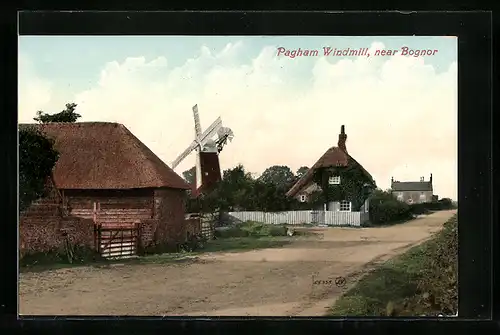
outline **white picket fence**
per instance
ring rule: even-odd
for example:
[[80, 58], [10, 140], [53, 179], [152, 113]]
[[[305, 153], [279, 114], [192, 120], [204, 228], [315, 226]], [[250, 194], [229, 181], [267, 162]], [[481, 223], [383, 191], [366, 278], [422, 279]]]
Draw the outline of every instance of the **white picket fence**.
[[356, 226], [358, 227], [369, 220], [368, 212], [350, 212], [328, 211], [296, 211], [274, 212], [242, 211], [240, 212], [228, 212], [229, 215], [236, 220], [243, 221], [254, 221], [269, 224], [288, 224], [293, 225], [310, 224], [336, 226]]

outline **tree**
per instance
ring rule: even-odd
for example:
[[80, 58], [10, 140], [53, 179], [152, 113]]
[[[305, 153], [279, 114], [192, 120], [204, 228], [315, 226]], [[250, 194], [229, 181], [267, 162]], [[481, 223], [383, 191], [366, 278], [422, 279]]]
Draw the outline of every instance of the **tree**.
[[254, 181], [250, 173], [246, 172], [242, 165], [239, 165], [234, 168], [223, 171], [223, 175], [222, 179], [210, 193], [203, 196], [201, 200], [201, 204], [203, 212], [224, 211], [229, 211], [237, 209], [245, 209], [251, 207], [248, 200], [251, 199], [252, 186]]
[[183, 177], [187, 183], [191, 185], [195, 183], [195, 178], [196, 168], [194, 165], [193, 167], [187, 170], [182, 173]]
[[291, 169], [287, 166], [274, 165], [266, 169], [259, 178], [259, 180], [265, 183], [271, 183], [275, 185], [279, 189], [287, 189], [291, 187], [295, 180], [295, 177]]
[[303, 166], [298, 169], [296, 174], [297, 178], [301, 178], [309, 169], [307, 166]]
[[34, 118], [34, 120], [40, 123], [63, 122], [73, 123], [77, 121], [81, 116], [81, 115], [75, 112], [77, 104], [73, 103], [69, 103], [65, 105], [66, 108], [62, 111], [58, 113], [54, 114], [48, 114], [41, 111], [37, 111], [37, 117]]
[[370, 195], [370, 203], [369, 214], [371, 223], [375, 225], [393, 223], [402, 220], [407, 220], [411, 218], [411, 213], [410, 206], [403, 202], [397, 200], [390, 192], [379, 189], [375, 189]]
[[54, 141], [46, 137], [33, 127], [19, 130], [19, 177], [20, 209], [22, 211], [26, 209], [34, 201], [44, 196], [46, 189], [46, 183], [60, 154], [54, 148]]

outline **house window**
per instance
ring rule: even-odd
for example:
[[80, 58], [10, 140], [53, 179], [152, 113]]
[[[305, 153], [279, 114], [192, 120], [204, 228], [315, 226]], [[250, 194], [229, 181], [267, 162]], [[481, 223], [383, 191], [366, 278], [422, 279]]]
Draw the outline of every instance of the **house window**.
[[340, 176], [330, 176], [329, 179], [329, 184], [340, 184]]
[[424, 201], [426, 198], [425, 194], [423, 193], [425, 192], [421, 192], [420, 196], [420, 200]]
[[340, 202], [339, 211], [346, 212], [350, 212], [351, 210], [351, 202], [347, 201], [342, 201]]
[[304, 195], [300, 195], [299, 201], [301, 202], [305, 202], [306, 200], [306, 195], [302, 194]]
[[401, 192], [400, 191], [397, 195], [397, 200], [402, 201], [403, 201], [403, 193]]

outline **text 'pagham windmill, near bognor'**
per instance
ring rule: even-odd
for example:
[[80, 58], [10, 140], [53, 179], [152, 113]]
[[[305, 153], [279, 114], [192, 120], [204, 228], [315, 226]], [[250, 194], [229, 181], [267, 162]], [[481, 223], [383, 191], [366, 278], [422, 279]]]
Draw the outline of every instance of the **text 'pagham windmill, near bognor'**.
[[200, 120], [197, 105], [194, 105], [193, 110], [195, 129], [195, 139], [172, 163], [171, 168], [175, 169], [192, 151], [196, 151], [196, 158], [195, 187], [193, 191], [193, 196], [197, 196], [202, 193], [208, 193], [221, 179], [221, 174], [218, 154], [222, 151], [224, 145], [234, 137], [232, 130], [222, 126], [222, 120], [220, 116], [202, 133]]

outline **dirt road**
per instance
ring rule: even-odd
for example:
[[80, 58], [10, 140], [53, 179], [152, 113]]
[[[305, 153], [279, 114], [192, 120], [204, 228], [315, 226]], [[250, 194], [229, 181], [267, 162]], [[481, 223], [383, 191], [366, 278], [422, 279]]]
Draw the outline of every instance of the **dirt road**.
[[[440, 228], [456, 211], [442, 211], [420, 218], [408, 223], [384, 228], [316, 228], [317, 237], [299, 238], [285, 247], [277, 249], [264, 249], [238, 253], [211, 253], [186, 263], [166, 264], [121, 265], [108, 268], [84, 267], [34, 273], [22, 273], [20, 280], [20, 313], [26, 315], [175, 315], [290, 316], [323, 316], [328, 307], [366, 271], [380, 262], [390, 258], [427, 239]], [[340, 287], [334, 284], [313, 285], [313, 275], [315, 280], [333, 280], [340, 275], [346, 279], [346, 286]]]

